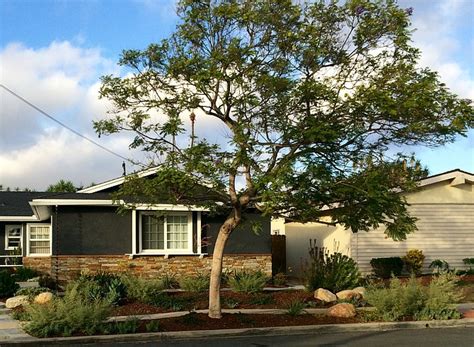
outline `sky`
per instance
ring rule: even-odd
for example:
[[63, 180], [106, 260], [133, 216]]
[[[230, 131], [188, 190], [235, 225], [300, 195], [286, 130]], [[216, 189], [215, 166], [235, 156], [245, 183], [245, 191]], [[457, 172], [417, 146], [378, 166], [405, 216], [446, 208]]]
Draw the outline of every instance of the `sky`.
[[[120, 74], [122, 69], [116, 64], [123, 49], [141, 49], [168, 36], [173, 31], [177, 21], [174, 0], [0, 0], [0, 82], [70, 127], [117, 153], [128, 158], [141, 157], [139, 153], [131, 152], [128, 148], [130, 137], [124, 134], [98, 138], [92, 127], [93, 120], [103, 119], [110, 107], [107, 101], [98, 99], [100, 77], [107, 74]], [[116, 157], [68, 131], [4, 91], [0, 88], [0, 185], [41, 190], [61, 179], [72, 180], [76, 186], [86, 186], [122, 175], [122, 159]], [[438, 71], [443, 82], [460, 97], [474, 99], [474, 0], [400, 0], [399, 5], [405, 8], [412, 7], [413, 44], [423, 51], [419, 65]], [[421, 147], [403, 148], [408, 152], [414, 152], [432, 175], [457, 168], [474, 173], [474, 130], [464, 138], [460, 137], [455, 143], [433, 149]], [[224, 131], [208, 131], [206, 135], [210, 141], [218, 141]], [[127, 163], [129, 171], [138, 169]]]

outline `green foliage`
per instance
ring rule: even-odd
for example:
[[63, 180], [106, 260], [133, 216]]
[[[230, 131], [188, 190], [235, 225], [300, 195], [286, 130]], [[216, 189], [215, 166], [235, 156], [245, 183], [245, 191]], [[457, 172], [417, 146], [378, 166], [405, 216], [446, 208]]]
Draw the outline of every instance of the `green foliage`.
[[286, 313], [289, 315], [294, 316], [300, 315], [304, 312], [305, 304], [303, 301], [297, 300], [293, 300], [295, 301], [291, 301], [288, 305]]
[[193, 326], [199, 325], [201, 322], [201, 320], [196, 312], [193, 311], [186, 315], [181, 318], [182, 323]]
[[273, 284], [276, 286], [285, 286], [287, 281], [287, 278], [285, 274], [281, 272], [273, 276]]
[[268, 280], [267, 276], [261, 271], [236, 271], [231, 275], [230, 275], [227, 282], [231, 289], [236, 292], [253, 293], [262, 291], [266, 284]]
[[83, 274], [75, 281], [70, 284], [66, 290], [76, 290], [83, 295], [86, 300], [103, 300], [113, 305], [117, 305], [126, 298], [126, 287], [120, 276], [114, 274], [104, 273], [99, 273], [95, 274]]
[[145, 330], [148, 332], [156, 332], [160, 331], [160, 327], [159, 320], [151, 320], [145, 324]]
[[449, 306], [459, 300], [455, 284], [457, 280], [453, 274], [445, 273], [434, 279], [428, 287], [422, 286], [413, 275], [405, 285], [399, 279], [393, 278], [390, 282], [389, 288], [382, 288], [371, 286], [367, 289], [366, 295], [366, 299], [368, 303], [376, 308], [378, 314], [382, 319], [390, 321], [396, 321], [408, 317], [419, 319], [442, 319], [459, 317], [455, 310]]
[[103, 301], [85, 300], [83, 295], [75, 287], [65, 293], [64, 298], [55, 298], [52, 302], [47, 305], [43, 305], [33, 304], [26, 307], [26, 311], [29, 316], [29, 321], [24, 327], [25, 331], [34, 336], [38, 337], [61, 336], [70, 336], [77, 333], [82, 333], [88, 335], [92, 335], [100, 330], [104, 320], [106, 319], [111, 311], [109, 304]]
[[161, 294], [162, 290], [166, 288], [164, 282], [160, 279], [145, 279], [134, 276], [128, 275], [121, 276], [121, 280], [125, 287], [126, 288], [127, 298], [147, 303], [152, 302], [157, 295]]
[[49, 192], [76, 192], [77, 190], [72, 181], [67, 181], [62, 179], [57, 182], [57, 183], [49, 185], [46, 191]]
[[43, 275], [39, 277], [38, 283], [40, 287], [43, 287], [48, 288], [52, 290], [56, 290], [58, 286], [57, 283], [51, 276], [47, 275]]
[[238, 300], [231, 298], [224, 298], [223, 301], [223, 303], [227, 308], [232, 309], [236, 308], [239, 304], [240, 304]]
[[311, 240], [310, 243], [309, 254], [310, 258], [309, 263], [306, 263], [303, 269], [303, 275], [307, 291], [313, 291], [319, 288], [327, 289], [334, 292], [355, 287], [358, 285], [360, 276], [356, 262], [351, 258], [336, 252], [332, 254], [327, 253], [324, 248], [317, 247]]
[[394, 276], [400, 276], [403, 268], [403, 260], [399, 257], [391, 257], [387, 258], [371, 258], [370, 264], [376, 276], [385, 279], [389, 278], [393, 275]]
[[128, 334], [137, 332], [140, 323], [139, 319], [135, 317], [130, 317], [132, 318], [129, 318], [125, 321], [115, 322], [113, 325], [112, 331], [115, 333], [120, 334]]
[[165, 274], [161, 276], [160, 279], [163, 283], [163, 287], [166, 289], [175, 289], [179, 287], [179, 284], [174, 274]]
[[434, 259], [429, 266], [429, 268], [435, 269], [437, 274], [439, 274], [441, 272], [448, 272], [449, 270], [449, 264], [444, 260], [438, 259]]
[[268, 294], [254, 293], [251, 297], [249, 301], [250, 304], [257, 305], [269, 305], [274, 303], [275, 301], [272, 295], [270, 294]]
[[145, 302], [152, 305], [166, 309], [169, 309], [173, 311], [180, 311], [190, 304], [190, 299], [184, 297], [176, 296], [165, 293], [160, 293], [149, 297]]
[[32, 300], [33, 300], [35, 296], [39, 295], [41, 293], [46, 292], [50, 292], [52, 291], [48, 288], [42, 287], [28, 287], [26, 288], [22, 288], [18, 290], [15, 294], [16, 295], [27, 295], [31, 301]]
[[193, 292], [200, 292], [205, 291], [208, 289], [209, 285], [209, 277], [208, 275], [200, 274], [196, 274], [198, 275], [190, 276], [185, 276], [179, 279], [179, 284], [180, 288], [186, 291]]
[[422, 250], [413, 249], [408, 251], [407, 251], [406, 255], [402, 258], [407, 270], [409, 273], [413, 273], [416, 275], [420, 275], [425, 257], [423, 254]]
[[26, 267], [18, 267], [14, 273], [13, 275], [16, 281], [27, 281], [27, 280], [38, 276], [39, 275], [38, 271], [37, 271], [34, 269]]
[[12, 318], [16, 320], [23, 321], [28, 321], [30, 320], [30, 316], [27, 311], [26, 311], [22, 308], [15, 308], [11, 313]]
[[8, 297], [13, 295], [19, 288], [19, 286], [15, 281], [14, 277], [9, 272], [5, 270], [1, 270], [0, 273], [0, 297]]

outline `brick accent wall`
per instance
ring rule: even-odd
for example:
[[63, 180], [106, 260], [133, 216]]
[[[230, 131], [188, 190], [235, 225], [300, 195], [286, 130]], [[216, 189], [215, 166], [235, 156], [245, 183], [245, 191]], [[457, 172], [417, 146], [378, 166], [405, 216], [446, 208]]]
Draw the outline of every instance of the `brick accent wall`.
[[[198, 272], [210, 272], [212, 257], [207, 256], [200, 258], [197, 256], [171, 256], [167, 259], [162, 256], [136, 256], [132, 259], [128, 256], [119, 256], [99, 255], [95, 256], [73, 255], [69, 256], [37, 257], [23, 257], [23, 265], [34, 268], [41, 272], [56, 276], [51, 271], [51, 262], [58, 263], [58, 278], [61, 283], [75, 278], [83, 271], [97, 272], [102, 271], [116, 273], [129, 273], [143, 277], [157, 277], [163, 274], [173, 274], [179, 277], [185, 275], [192, 275]], [[242, 270], [261, 270], [269, 276], [272, 274], [272, 269], [271, 254], [239, 254], [237, 255], [225, 255], [223, 261], [223, 267], [224, 271]]]

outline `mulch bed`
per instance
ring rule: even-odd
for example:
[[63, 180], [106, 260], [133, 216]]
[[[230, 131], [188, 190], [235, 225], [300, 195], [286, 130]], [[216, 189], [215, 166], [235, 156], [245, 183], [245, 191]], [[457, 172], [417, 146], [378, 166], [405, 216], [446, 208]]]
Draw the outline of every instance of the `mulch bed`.
[[[313, 307], [323, 308], [331, 306], [330, 304], [325, 304], [314, 299], [313, 294], [305, 291], [293, 290], [289, 291], [269, 292], [250, 294], [227, 291], [221, 292], [221, 302], [223, 308], [242, 309], [265, 309], [286, 308], [292, 301], [302, 301], [308, 303]], [[169, 296], [172, 300], [176, 300], [182, 304], [182, 310], [199, 310], [208, 308], [208, 292], [197, 293], [177, 292], [164, 294]], [[168, 309], [134, 301], [126, 301], [121, 306], [114, 308], [113, 316], [137, 315], [170, 312], [176, 311], [172, 309]]]

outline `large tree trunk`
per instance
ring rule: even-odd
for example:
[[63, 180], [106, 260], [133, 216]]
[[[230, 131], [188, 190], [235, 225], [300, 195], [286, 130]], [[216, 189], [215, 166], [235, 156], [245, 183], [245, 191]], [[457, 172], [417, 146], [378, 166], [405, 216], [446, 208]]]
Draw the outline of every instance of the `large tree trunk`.
[[222, 270], [222, 265], [224, 250], [227, 241], [231, 232], [240, 222], [240, 213], [233, 213], [224, 223], [220, 228], [214, 248], [213, 255], [210, 279], [209, 296], [209, 317], [218, 319], [222, 317], [221, 311], [220, 294], [220, 290]]

